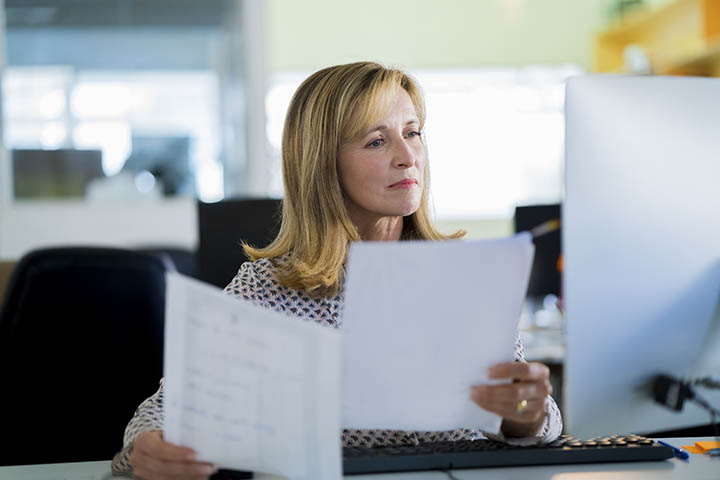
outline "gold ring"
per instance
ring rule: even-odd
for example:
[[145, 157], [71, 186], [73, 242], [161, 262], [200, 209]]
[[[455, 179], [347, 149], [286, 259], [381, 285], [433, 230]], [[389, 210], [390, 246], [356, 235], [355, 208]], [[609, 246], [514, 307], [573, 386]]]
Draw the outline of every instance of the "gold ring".
[[524, 399], [516, 403], [516, 412], [519, 413], [523, 412], [527, 407], [528, 403], [526, 399]]

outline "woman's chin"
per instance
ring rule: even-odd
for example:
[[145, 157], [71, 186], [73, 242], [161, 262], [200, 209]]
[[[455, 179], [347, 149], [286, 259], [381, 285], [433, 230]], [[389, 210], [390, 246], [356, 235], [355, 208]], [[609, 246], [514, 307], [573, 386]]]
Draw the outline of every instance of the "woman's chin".
[[409, 216], [415, 213], [419, 208], [419, 203], [415, 204], [413, 204], [402, 207], [398, 209], [398, 213], [396, 215], [406, 217], [404, 216]]
[[419, 209], [420, 205], [420, 199], [411, 199], [410, 198], [402, 201], [387, 202], [383, 204], [377, 205], [373, 208], [369, 208], [366, 210], [376, 212], [376, 214], [386, 217], [403, 217], [411, 215]]

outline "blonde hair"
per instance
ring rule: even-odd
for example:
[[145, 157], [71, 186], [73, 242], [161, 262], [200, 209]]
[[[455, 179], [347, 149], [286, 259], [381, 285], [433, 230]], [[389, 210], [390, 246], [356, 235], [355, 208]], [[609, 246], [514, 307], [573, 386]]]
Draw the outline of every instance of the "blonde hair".
[[[278, 235], [270, 245], [260, 249], [244, 244], [245, 253], [253, 260], [264, 258], [275, 260], [282, 255], [289, 254], [286, 261], [275, 262], [275, 277], [281, 285], [301, 291], [313, 297], [332, 297], [339, 293], [344, 277], [344, 267], [350, 243], [362, 240], [347, 211], [337, 172], [337, 158], [340, 146], [362, 134], [385, 113], [399, 88], [404, 88], [415, 107], [422, 131], [425, 120], [424, 100], [418, 84], [406, 73], [371, 62], [359, 62], [326, 68], [313, 74], [302, 83], [292, 98], [285, 121], [282, 142], [282, 163], [285, 195], [282, 204], [282, 220]], [[449, 235], [443, 235], [434, 227], [429, 214], [428, 197], [428, 171], [426, 167], [424, 187], [418, 211], [404, 218], [402, 236], [404, 240], [436, 240], [460, 238], [465, 235], [464, 229]]]

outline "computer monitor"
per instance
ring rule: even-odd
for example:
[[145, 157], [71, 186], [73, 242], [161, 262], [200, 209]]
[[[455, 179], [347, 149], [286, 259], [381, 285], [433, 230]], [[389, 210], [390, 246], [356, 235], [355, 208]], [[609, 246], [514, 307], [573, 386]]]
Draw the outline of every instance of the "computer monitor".
[[[564, 400], [566, 428], [571, 435], [585, 437], [617, 433], [643, 433], [710, 424], [710, 414], [689, 401], [679, 414], [652, 401], [651, 384], [655, 375], [664, 373], [677, 377], [720, 376], [720, 162], [720, 79], [597, 75], [569, 79], [566, 90], [566, 197], [563, 207], [564, 295], [567, 318], [567, 354], [565, 366]], [[720, 391], [699, 389], [715, 408], [720, 408]]]
[[13, 173], [13, 190], [15, 199], [64, 198], [84, 198], [89, 182], [95, 179], [104, 177], [102, 166], [102, 150], [94, 150], [59, 149], [55, 150], [31, 149], [13, 149], [11, 153]]
[[[533, 238], [533, 242], [535, 246], [535, 253], [527, 291], [528, 296], [540, 297], [550, 294], [561, 296], [561, 232], [559, 228], [550, 228]], [[561, 204], [548, 204], [546, 205], [524, 205], [515, 207], [514, 222], [515, 232], [529, 231], [561, 219]]]
[[164, 136], [132, 135], [132, 152], [123, 166], [123, 171], [140, 172], [146, 170], [158, 179], [162, 187], [164, 196], [194, 194], [194, 182], [190, 159], [191, 137], [184, 135]]

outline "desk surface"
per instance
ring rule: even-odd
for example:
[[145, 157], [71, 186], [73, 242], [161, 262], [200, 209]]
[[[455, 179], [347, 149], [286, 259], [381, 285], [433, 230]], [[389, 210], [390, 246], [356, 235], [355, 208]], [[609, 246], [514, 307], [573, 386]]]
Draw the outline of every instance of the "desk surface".
[[[664, 480], [720, 480], [720, 457], [711, 458], [704, 455], [691, 455], [689, 462], [676, 459], [656, 462], [629, 462], [605, 464], [563, 465], [532, 467], [517, 467], [453, 470], [453, 475], [459, 480], [479, 480], [483, 479], [504, 480], [639, 480], [643, 479]], [[0, 480], [101, 480], [120, 479], [126, 477], [110, 477], [110, 461], [21, 466], [0, 467]], [[420, 472], [349, 476], [344, 478], [359, 480], [373, 479], [378, 480], [449, 480], [444, 472], [428, 471]], [[709, 437], [701, 438], [681, 438], [665, 439], [674, 446], [691, 445], [696, 441], [714, 439]], [[275, 480], [281, 477], [257, 474], [255, 478], [259, 480]]]

